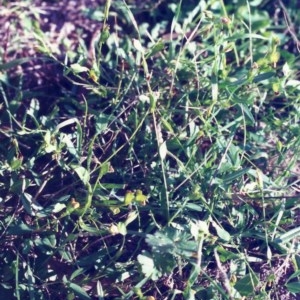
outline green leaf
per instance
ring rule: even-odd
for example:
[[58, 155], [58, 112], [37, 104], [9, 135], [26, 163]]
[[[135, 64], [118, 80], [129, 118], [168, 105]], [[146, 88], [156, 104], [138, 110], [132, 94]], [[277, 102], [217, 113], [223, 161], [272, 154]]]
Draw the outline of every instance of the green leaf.
[[70, 65], [72, 71], [77, 74], [78, 73], [80, 73], [89, 71], [90, 70], [86, 67], [79, 65], [81, 64], [75, 63]]
[[35, 201], [33, 201], [33, 196], [25, 192], [21, 195], [21, 200], [24, 207], [27, 213], [33, 216], [37, 215], [36, 214], [36, 211], [40, 211], [44, 208]]
[[249, 296], [255, 291], [255, 287], [258, 285], [259, 281], [258, 276], [257, 278], [256, 274], [247, 274], [247, 275], [243, 277], [244, 278], [238, 280], [234, 287], [242, 296]]
[[67, 282], [67, 285], [74, 293], [76, 295], [80, 298], [78, 299], [85, 300], [91, 300], [91, 299], [87, 293], [78, 285], [71, 282]]
[[161, 117], [162, 127], [167, 131], [172, 134], [174, 134], [174, 131], [171, 124], [170, 125], [170, 121], [169, 123], [165, 118]]
[[168, 227], [163, 230], [157, 232], [153, 235], [149, 234], [147, 236], [146, 241], [152, 248], [152, 250], [160, 254], [165, 253], [169, 253], [178, 256], [191, 257], [196, 252], [197, 244], [190, 233], [190, 229], [186, 227], [186, 230], [180, 230], [170, 227]]
[[77, 269], [71, 274], [70, 279], [71, 280], [75, 279], [77, 277], [82, 274], [84, 274], [85, 270], [84, 268], [80, 268], [78, 269]]
[[91, 233], [95, 235], [101, 235], [102, 231], [99, 229], [93, 226], [86, 224], [80, 217], [79, 222], [79, 224], [80, 228], [87, 232]]
[[141, 44], [140, 40], [136, 39], [133, 38], [132, 40], [134, 48], [139, 52], [144, 53], [144, 49]]
[[51, 248], [55, 248], [57, 241], [55, 235], [51, 234], [53, 235], [49, 235], [45, 237], [41, 240], [44, 246]]
[[288, 283], [285, 285], [289, 291], [289, 292], [293, 293], [297, 294], [295, 293], [300, 293], [300, 282], [292, 282]]
[[230, 41], [236, 42], [236, 40], [241, 39], [249, 38], [254, 39], [269, 40], [269, 38], [262, 35], [261, 35], [254, 33], [247, 33], [241, 32], [243, 33], [236, 33], [225, 39], [225, 40]]
[[250, 168], [243, 168], [243, 169], [230, 173], [232, 174], [227, 174], [225, 178], [224, 179], [225, 184], [229, 184], [236, 179], [239, 178], [248, 172]]
[[57, 213], [61, 211], [65, 208], [66, 208], [66, 205], [63, 203], [57, 203], [55, 204], [51, 207], [52, 211], [52, 213]]
[[125, 225], [126, 226], [134, 221], [138, 217], [138, 213], [135, 211], [130, 211], [128, 214], [128, 215], [124, 223]]
[[81, 166], [75, 165], [71, 165], [71, 166], [73, 169], [77, 174], [81, 180], [86, 186], [87, 182], [88, 184], [90, 180], [90, 175], [87, 169]]
[[162, 51], [164, 48], [164, 44], [162, 40], [160, 40], [162, 39], [158, 40], [155, 44], [150, 47], [150, 49], [148, 49], [145, 55], [146, 60], [147, 59]]
[[286, 243], [295, 238], [299, 236], [300, 236], [300, 227], [297, 227], [293, 229], [288, 231], [285, 233], [274, 239], [274, 242], [277, 243]]
[[[0, 292], [2, 299], [14, 299], [16, 298], [14, 294], [14, 289], [9, 286], [6, 286], [6, 285], [2, 283], [1, 285], [0, 283]], [[3, 274], [2, 275], [3, 277]]]
[[61, 142], [65, 144], [70, 154], [72, 154], [75, 158], [79, 159], [79, 154], [72, 141], [70, 136], [66, 134], [61, 134], [60, 139], [61, 137]]
[[10, 166], [13, 171], [17, 171], [21, 168], [23, 161], [23, 159], [21, 158], [15, 158], [17, 157], [13, 158], [10, 162]]
[[167, 147], [165, 140], [159, 147], [159, 153], [162, 160], [164, 160], [166, 158], [167, 152], [167, 150], [168, 152]]
[[105, 43], [109, 37], [110, 35], [109, 26], [107, 25], [103, 27], [100, 37], [100, 43]]
[[112, 118], [106, 114], [100, 113], [99, 115], [95, 116], [95, 123], [96, 133], [99, 134], [106, 130], [108, 127], [108, 123], [112, 121]]
[[124, 236], [127, 234], [127, 230], [126, 225], [124, 222], [119, 222], [117, 226], [118, 230], [119, 233]]
[[218, 251], [220, 258], [221, 262], [224, 262], [235, 259], [237, 260], [239, 258], [239, 254], [238, 256], [237, 254], [232, 252], [225, 249], [221, 246], [218, 247]]
[[218, 237], [222, 240], [226, 242], [229, 242], [231, 240], [231, 236], [226, 230], [219, 226], [216, 222], [212, 222], [212, 226], [216, 229]]
[[99, 175], [98, 178], [99, 176], [99, 180], [100, 179], [106, 174], [110, 171], [111, 166], [109, 162], [104, 162], [106, 163], [101, 164]]
[[258, 6], [264, 1], [262, 0], [251, 0], [253, 1], [249, 2], [250, 5], [254, 7]]
[[274, 72], [265, 72], [267, 73], [263, 73], [258, 75], [254, 77], [253, 82], [256, 83], [269, 79], [275, 76], [277, 74]]
[[300, 276], [300, 270], [299, 270], [295, 272], [288, 278], [288, 281], [290, 281], [290, 280], [299, 276]]
[[199, 240], [199, 236], [208, 235], [210, 235], [209, 228], [207, 222], [199, 220], [195, 221], [197, 222], [191, 222], [190, 227], [190, 231], [193, 236], [196, 240]]
[[212, 100], [213, 102], [217, 101], [219, 93], [219, 89], [218, 84], [217, 82], [212, 82], [211, 86], [212, 88]]
[[168, 237], [161, 232], [158, 232], [154, 235], [148, 234], [146, 240], [147, 243], [152, 246], [153, 250], [163, 252], [172, 252], [174, 248], [173, 241]]
[[247, 119], [249, 120], [251, 124], [255, 124], [255, 120], [251, 112], [247, 106], [243, 104], [238, 105], [240, 106], [240, 108], [245, 115], [247, 121]]
[[138, 261], [141, 267], [141, 270], [143, 274], [147, 277], [151, 277], [152, 280], [156, 280], [162, 275], [156, 267], [153, 259], [148, 252], [144, 252], [144, 254], [139, 254], [137, 258]]
[[47, 153], [51, 153], [57, 151], [57, 143], [56, 139], [51, 133], [49, 130], [47, 130], [44, 136], [44, 142], [43, 147], [45, 152]]
[[21, 221], [18, 221], [17, 224], [12, 225], [8, 227], [7, 234], [12, 235], [22, 235], [28, 233], [32, 233], [34, 230], [34, 228], [30, 226], [29, 226]]
[[194, 211], [203, 212], [203, 206], [192, 203], [187, 203], [185, 206], [186, 209]]
[[13, 60], [7, 63], [1, 64], [0, 65], [0, 71], [8, 70], [9, 69], [19, 66], [23, 64], [31, 61], [37, 58], [32, 57], [29, 57], [27, 58], [22, 58]]

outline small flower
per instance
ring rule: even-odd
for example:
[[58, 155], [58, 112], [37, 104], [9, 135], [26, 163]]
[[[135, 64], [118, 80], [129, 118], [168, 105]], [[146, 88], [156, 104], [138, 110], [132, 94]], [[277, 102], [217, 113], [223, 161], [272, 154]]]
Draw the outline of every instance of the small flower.
[[73, 198], [71, 200], [71, 205], [73, 208], [74, 209], [78, 209], [80, 207], [80, 203], [75, 200], [77, 199]]
[[231, 23], [231, 20], [227, 17], [221, 17], [221, 21], [222, 23], [227, 25]]

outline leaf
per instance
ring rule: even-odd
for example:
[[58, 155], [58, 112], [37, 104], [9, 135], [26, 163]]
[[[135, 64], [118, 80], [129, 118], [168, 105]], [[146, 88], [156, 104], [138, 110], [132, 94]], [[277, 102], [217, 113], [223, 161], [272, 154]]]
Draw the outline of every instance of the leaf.
[[211, 84], [212, 90], [212, 98], [213, 102], [217, 101], [219, 93], [218, 83], [216, 82], [215, 82]]
[[95, 121], [95, 123], [96, 133], [99, 134], [105, 131], [108, 127], [108, 123], [112, 121], [112, 118], [106, 114], [100, 113], [99, 115], [95, 116], [94, 115]]
[[195, 204], [196, 203], [187, 203], [185, 206], [186, 209], [194, 211], [203, 212], [203, 206]]
[[300, 293], [300, 282], [292, 282], [288, 283], [285, 285], [289, 291], [289, 292], [293, 293], [297, 294], [295, 293]]
[[[0, 292], [2, 299], [14, 299], [16, 298], [14, 294], [14, 288], [13, 290], [10, 286], [6, 286], [6, 284], [2, 283], [0, 286]], [[1, 279], [5, 282], [6, 280], [6, 278]], [[4, 277], [3, 273], [2, 276], [3, 277]]]
[[70, 136], [66, 134], [61, 134], [61, 142], [65, 144], [66, 145], [69, 152], [71, 154], [76, 158], [79, 159], [79, 156], [77, 151], [72, 141], [71, 140]]
[[142, 268], [142, 273], [146, 276], [148, 277], [152, 275], [154, 267], [154, 262], [152, 258], [147, 255], [145, 255], [139, 254], [137, 258]]
[[15, 158], [17, 157], [13, 158], [10, 162], [10, 166], [13, 171], [18, 171], [21, 167], [23, 162], [23, 158], [22, 157], [20, 158]]
[[66, 208], [66, 205], [62, 203], [57, 203], [53, 205], [52, 209], [52, 213], [57, 213], [61, 211], [65, 208]]
[[153, 250], [163, 252], [172, 252], [174, 248], [173, 242], [170, 238], [166, 236], [161, 232], [158, 232], [154, 234], [156, 235], [147, 234], [146, 241], [153, 249]]
[[22, 58], [13, 60], [8, 62], [9, 63], [0, 64], [0, 71], [8, 70], [8, 69], [16, 67], [28, 62], [32, 61], [33, 60], [38, 58], [32, 57], [28, 57], [26, 58]]
[[67, 282], [67, 285], [74, 293], [76, 295], [80, 298], [78, 299], [85, 300], [91, 300], [91, 299], [87, 293], [78, 285], [71, 282]]
[[153, 251], [159, 253], [160, 255], [164, 253], [169, 253], [176, 256], [180, 256], [189, 257], [193, 256], [194, 252], [195, 252], [197, 247], [197, 243], [193, 240], [191, 240], [192, 236], [189, 229], [183, 230], [179, 230], [171, 227], [167, 227], [166, 229], [156, 232], [154, 235], [148, 234], [146, 238], [146, 242], [151, 246]]
[[40, 211], [44, 208], [35, 201], [33, 201], [33, 196], [25, 192], [21, 195], [21, 200], [24, 207], [27, 213], [33, 216], [35, 216], [36, 215], [36, 211]]
[[126, 225], [124, 222], [120, 222], [117, 224], [118, 232], [118, 233], [124, 236], [127, 234], [127, 230]]
[[300, 276], [300, 270], [299, 270], [295, 272], [288, 278], [288, 281], [290, 281], [290, 280], [299, 276]]
[[163, 128], [169, 132], [169, 133], [174, 134], [174, 131], [171, 125], [165, 118], [161, 117], [161, 120]]
[[242, 296], [250, 296], [255, 290], [255, 288], [259, 282], [258, 277], [254, 274], [247, 274], [247, 275], [243, 277], [244, 278], [238, 280], [234, 287]]
[[291, 79], [287, 81], [286, 86], [287, 87], [291, 86], [292, 87], [299, 89], [300, 87], [300, 82], [299, 80]]
[[101, 230], [97, 228], [87, 224], [80, 218], [79, 220], [79, 224], [80, 228], [87, 232], [91, 233], [95, 235], [99, 235], [101, 234]]
[[151, 277], [152, 280], [157, 280], [161, 275], [161, 273], [156, 269], [153, 258], [148, 253], [144, 252], [144, 254], [139, 254], [137, 258], [138, 261], [141, 266], [141, 270], [143, 274], [147, 277]]
[[255, 120], [251, 112], [247, 106], [243, 104], [239, 104], [240, 108], [243, 112], [247, 118], [251, 123], [251, 124], [255, 124]]
[[197, 222], [191, 222], [190, 229], [191, 233], [194, 237], [197, 241], [198, 240], [200, 235], [210, 235], [209, 230], [209, 228], [207, 222], [199, 220], [195, 221]]
[[78, 269], [77, 269], [71, 274], [70, 279], [71, 280], [75, 279], [77, 277], [82, 274], [84, 274], [85, 270], [84, 268], [80, 268]]
[[27, 111], [27, 114], [33, 117], [33, 118], [37, 116], [37, 114], [40, 109], [40, 104], [38, 100], [34, 98], [33, 98], [30, 103], [29, 107]]
[[81, 180], [85, 185], [90, 181], [90, 175], [88, 171], [84, 167], [75, 165], [71, 165], [71, 166], [73, 169], [77, 174]]
[[158, 40], [155, 44], [150, 47], [150, 49], [148, 49], [145, 55], [146, 60], [147, 59], [162, 51], [164, 48], [164, 44], [162, 40], [160, 40], [162, 39]]
[[275, 76], [277, 74], [274, 72], [265, 72], [267, 73], [263, 73], [258, 75], [254, 77], [253, 82], [256, 83], [269, 79]]
[[228, 173], [224, 179], [225, 184], [229, 184], [236, 179], [239, 178], [248, 172], [250, 168], [246, 168], [233, 172], [230, 174], [228, 176]]
[[68, 119], [60, 123], [56, 126], [56, 130], [59, 131], [60, 129], [73, 124], [80, 124], [78, 119], [76, 118], [71, 118], [69, 119]]
[[231, 240], [231, 236], [226, 230], [219, 226], [216, 222], [212, 222], [212, 226], [216, 229], [218, 237], [222, 240], [226, 242], [229, 242]]
[[43, 248], [41, 249], [50, 250], [54, 250], [57, 242], [55, 235], [48, 235], [41, 239], [36, 239], [35, 242], [36, 246]]
[[276, 238], [274, 240], [275, 243], [287, 243], [291, 240], [295, 238], [300, 236], [300, 227], [297, 227], [293, 229], [288, 231]]
[[153, 113], [155, 111], [156, 105], [160, 95], [158, 92], [152, 92], [149, 94], [150, 106], [150, 112]]
[[71, 64], [70, 66], [72, 70], [75, 74], [89, 71], [90, 70], [86, 67], [82, 66], [79, 64], [77, 63], [73, 63], [75, 64]]
[[128, 214], [128, 215], [124, 223], [126, 226], [131, 223], [138, 217], [138, 213], [135, 211], [130, 211]]
[[27, 264], [27, 273], [26, 271], [25, 276], [27, 279], [28, 287], [28, 291], [30, 298], [30, 299], [34, 299], [34, 293], [35, 287], [34, 289], [35, 283], [35, 278], [31, 268], [29, 264]]
[[262, 190], [264, 185], [263, 175], [262, 171], [258, 168], [256, 168], [257, 180], [259, 188]]
[[32, 233], [34, 230], [34, 228], [30, 226], [29, 226], [21, 221], [18, 221], [17, 223], [8, 227], [7, 234], [12, 235], [22, 235], [28, 233]]
[[98, 279], [97, 283], [96, 288], [97, 286], [97, 291], [98, 299], [100, 300], [104, 300], [104, 292], [100, 281]]
[[100, 179], [111, 170], [111, 166], [109, 162], [104, 162], [106, 163], [101, 164], [100, 171], [98, 177]]
[[168, 152], [166, 142], [165, 140], [159, 147], [159, 153], [162, 160], [164, 160], [167, 154], [167, 150]]
[[103, 27], [100, 37], [100, 43], [105, 43], [109, 37], [110, 36], [110, 32], [109, 28], [110, 29], [108, 25], [107, 25]]
[[135, 49], [139, 52], [144, 53], [144, 50], [142, 46], [140, 41], [136, 39], [132, 39], [133, 45]]
[[44, 145], [44, 151], [47, 153], [51, 153], [56, 151], [57, 149], [57, 142], [55, 138], [55, 137], [52, 136], [50, 131], [48, 130], [47, 130], [44, 136], [44, 142], [43, 147]]
[[231, 269], [234, 264], [235, 268], [237, 264], [241, 264], [242, 262], [242, 260], [237, 260], [239, 259], [239, 255], [237, 255], [237, 254], [225, 249], [221, 246], [219, 246], [217, 251], [218, 251], [220, 259], [220, 261], [224, 263], [225, 262], [231, 260]]

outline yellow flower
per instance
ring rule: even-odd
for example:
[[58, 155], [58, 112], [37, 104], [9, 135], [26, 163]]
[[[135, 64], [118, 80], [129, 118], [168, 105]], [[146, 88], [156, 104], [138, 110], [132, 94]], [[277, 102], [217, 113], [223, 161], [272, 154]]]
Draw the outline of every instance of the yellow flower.
[[76, 201], [76, 199], [75, 198], [71, 198], [71, 205], [73, 209], [78, 209], [80, 207], [80, 203]]

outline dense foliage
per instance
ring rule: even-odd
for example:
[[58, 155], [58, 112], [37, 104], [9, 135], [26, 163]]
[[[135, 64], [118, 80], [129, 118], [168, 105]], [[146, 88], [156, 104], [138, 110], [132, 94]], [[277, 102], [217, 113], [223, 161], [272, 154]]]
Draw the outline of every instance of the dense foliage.
[[2, 23], [0, 57], [0, 247], [0, 294], [3, 299], [295, 299], [300, 292], [299, 275], [299, 167], [298, 156], [300, 145], [299, 51], [297, 1], [204, 1], [84, 1], [57, 1], [23, 0], [18, 2], [2, 1], [0, 15]]

